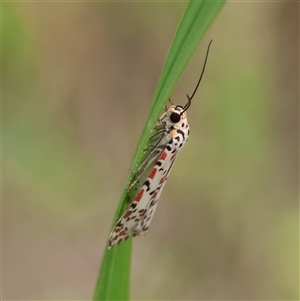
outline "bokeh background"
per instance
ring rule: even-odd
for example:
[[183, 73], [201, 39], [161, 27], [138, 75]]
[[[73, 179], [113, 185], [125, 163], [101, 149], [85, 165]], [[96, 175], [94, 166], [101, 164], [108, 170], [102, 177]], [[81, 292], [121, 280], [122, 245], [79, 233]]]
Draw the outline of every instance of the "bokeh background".
[[[39, 2], [2, 3], [2, 108], [3, 150], [2, 235], [2, 298], [8, 300], [91, 299], [112, 220], [125, 182], [136, 145], [151, 104], [157, 82], [169, 48], [187, 3]], [[150, 229], [146, 236], [134, 239], [131, 294], [133, 300], [263, 300], [299, 300], [299, 294], [298, 111], [299, 89], [299, 3], [283, 2], [228, 2], [204, 38], [171, 96], [178, 105], [186, 102], [185, 95], [193, 90], [200, 73], [209, 39], [214, 39], [204, 79], [188, 113], [191, 132], [189, 141], [180, 154], [162, 196]]]

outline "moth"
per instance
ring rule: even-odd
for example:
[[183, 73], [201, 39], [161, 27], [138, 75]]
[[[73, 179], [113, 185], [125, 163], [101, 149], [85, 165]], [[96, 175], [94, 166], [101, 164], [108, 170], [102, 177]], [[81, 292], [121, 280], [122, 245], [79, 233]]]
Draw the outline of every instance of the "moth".
[[211, 40], [208, 46], [204, 63], [200, 77], [196, 86], [191, 96], [187, 95], [187, 102], [184, 106], [178, 105], [174, 105], [170, 98], [170, 107], [166, 107], [164, 112], [159, 119], [148, 142], [145, 157], [141, 164], [135, 172], [136, 176], [134, 182], [130, 185], [129, 189], [134, 196], [132, 201], [127, 209], [115, 225], [109, 237], [108, 248], [112, 247], [119, 244], [132, 236], [143, 235], [147, 232], [155, 211], [161, 194], [169, 176], [179, 151], [183, 148], [188, 139], [190, 133], [190, 129], [187, 118], [187, 111], [191, 104], [191, 102], [197, 91], [204, 73], [212, 40]]

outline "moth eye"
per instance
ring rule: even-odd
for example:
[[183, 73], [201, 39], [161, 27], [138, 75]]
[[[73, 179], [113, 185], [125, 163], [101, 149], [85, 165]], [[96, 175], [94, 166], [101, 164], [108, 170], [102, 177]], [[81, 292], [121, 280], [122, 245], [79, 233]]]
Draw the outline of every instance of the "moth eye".
[[175, 123], [179, 122], [181, 118], [180, 114], [179, 114], [175, 112], [173, 112], [170, 116], [170, 120], [174, 123]]

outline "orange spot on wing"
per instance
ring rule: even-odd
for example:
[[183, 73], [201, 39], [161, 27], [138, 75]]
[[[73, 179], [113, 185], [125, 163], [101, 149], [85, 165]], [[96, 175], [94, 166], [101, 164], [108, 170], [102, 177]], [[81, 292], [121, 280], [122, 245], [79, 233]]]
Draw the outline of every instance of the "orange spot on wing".
[[141, 189], [137, 196], [136, 195], [135, 199], [138, 203], [141, 199], [144, 193], [144, 189]]
[[164, 151], [161, 155], [159, 160], [165, 160], [167, 156], [167, 152]]
[[170, 136], [173, 138], [177, 136], [178, 135], [177, 130], [176, 131], [175, 129], [171, 131]]
[[155, 167], [151, 172], [149, 176], [150, 179], [153, 179], [157, 171], [157, 170]]
[[157, 195], [157, 192], [156, 192], [152, 195], [151, 199], [155, 199]]
[[127, 232], [123, 231], [119, 233], [119, 236], [122, 236], [126, 234], [126, 233]]
[[125, 218], [125, 219], [133, 212], [129, 210], [124, 214], [123, 218]]
[[172, 162], [173, 158], [174, 160], [177, 154], [176, 153], [172, 155], [171, 160]]
[[165, 179], [165, 177], [162, 177], [160, 180], [159, 184], [160, 184], [164, 183]]

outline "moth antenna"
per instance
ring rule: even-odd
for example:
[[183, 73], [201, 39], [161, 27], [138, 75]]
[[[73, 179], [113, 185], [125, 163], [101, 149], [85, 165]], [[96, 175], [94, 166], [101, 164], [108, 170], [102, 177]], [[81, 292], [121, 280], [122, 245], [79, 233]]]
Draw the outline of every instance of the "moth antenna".
[[191, 96], [187, 95], [188, 101], [186, 105], [184, 107], [183, 113], [184, 112], [189, 108], [191, 104], [191, 100], [192, 100], [197, 91], [203, 76], [205, 69], [208, 57], [211, 44], [213, 40], [212, 39], [209, 43], [207, 50], [205, 59], [201, 74], [196, 86]]

